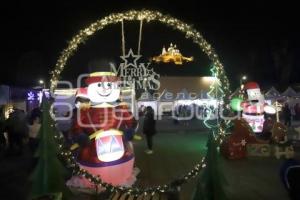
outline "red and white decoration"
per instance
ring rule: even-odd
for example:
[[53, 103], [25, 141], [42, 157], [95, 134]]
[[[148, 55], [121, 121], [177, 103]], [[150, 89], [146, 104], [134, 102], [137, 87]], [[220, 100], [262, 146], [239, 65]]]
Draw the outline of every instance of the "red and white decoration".
[[[87, 145], [81, 146], [77, 149], [77, 161], [81, 167], [92, 174], [100, 176], [103, 182], [109, 183], [118, 186], [130, 186], [136, 181], [134, 170], [134, 158], [133, 151], [123, 135], [125, 130], [132, 128], [135, 121], [127, 106], [122, 103], [116, 103], [120, 96], [120, 90], [118, 77], [114, 74], [109, 72], [96, 72], [98, 73], [93, 73], [85, 80], [88, 86], [87, 88], [78, 90], [77, 97], [86, 101], [88, 100], [88, 106], [81, 107], [79, 102], [76, 120], [74, 121], [73, 134], [74, 137], [82, 136], [83, 133], [90, 138], [90, 142]], [[90, 183], [83, 178], [74, 177], [68, 181], [68, 185], [72, 187], [87, 188], [93, 189]]]
[[246, 101], [242, 103], [243, 112], [242, 116], [248, 123], [254, 132], [258, 133], [263, 131], [264, 118], [264, 114], [265, 112], [269, 114], [275, 114], [276, 112], [275, 108], [266, 104], [264, 98], [264, 97], [260, 90], [259, 85], [255, 82], [249, 82], [245, 84], [244, 89], [245, 89], [247, 93], [247, 97], [248, 97]]

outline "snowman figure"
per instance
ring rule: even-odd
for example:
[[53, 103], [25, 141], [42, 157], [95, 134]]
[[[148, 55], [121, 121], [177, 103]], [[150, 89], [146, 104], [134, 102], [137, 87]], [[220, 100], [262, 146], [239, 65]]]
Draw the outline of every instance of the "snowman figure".
[[[80, 107], [80, 101], [77, 104], [77, 114], [74, 118], [73, 133], [73, 139], [76, 143], [71, 148], [75, 153], [77, 161], [81, 168], [86, 170], [92, 174], [100, 177], [102, 181], [117, 186], [131, 186], [135, 180], [135, 175], [133, 171], [134, 165], [134, 156], [133, 151], [127, 141], [125, 136], [126, 130], [134, 128], [135, 121], [127, 106], [119, 102], [120, 94], [120, 82], [118, 78], [114, 73], [108, 72], [97, 72], [89, 75], [85, 81], [88, 87], [83, 89], [79, 89], [76, 96], [78, 100], [84, 100], [85, 107]], [[82, 188], [96, 188], [88, 180], [82, 177], [74, 177], [66, 183], [71, 187]], [[89, 105], [87, 108], [87, 99]]]
[[264, 118], [264, 114], [265, 112], [269, 114], [275, 114], [275, 108], [266, 104], [265, 101], [264, 97], [260, 90], [259, 85], [255, 82], [249, 82], [245, 84], [244, 89], [246, 90], [247, 96], [247, 100], [243, 102], [241, 106], [243, 109], [242, 117], [246, 120], [252, 129], [254, 133], [259, 133], [263, 131], [263, 125], [265, 120]]

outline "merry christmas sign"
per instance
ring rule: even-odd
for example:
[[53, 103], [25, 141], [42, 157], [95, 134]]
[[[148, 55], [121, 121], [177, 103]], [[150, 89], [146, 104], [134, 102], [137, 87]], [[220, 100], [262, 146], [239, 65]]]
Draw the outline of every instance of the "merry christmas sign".
[[142, 56], [143, 55], [137, 55], [133, 53], [132, 49], [130, 49], [127, 55], [120, 56], [120, 57], [123, 62], [117, 67], [113, 64], [111, 64], [111, 69], [114, 73], [118, 74], [119, 77], [121, 77], [122, 81], [125, 86], [133, 86], [137, 89], [145, 89], [158, 90], [160, 87], [160, 80], [159, 82], [160, 75], [154, 71], [154, 69], [150, 67], [150, 62], [146, 63], [142, 62], [138, 62]]

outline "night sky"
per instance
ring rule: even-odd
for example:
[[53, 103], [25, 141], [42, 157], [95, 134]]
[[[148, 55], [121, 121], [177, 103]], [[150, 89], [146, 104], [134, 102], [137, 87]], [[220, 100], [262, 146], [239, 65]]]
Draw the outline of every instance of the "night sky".
[[[200, 5], [196, 5], [196, 1], [180, 1], [176, 2], [168, 1], [143, 1], [99, 1], [95, 3], [84, 1], [77, 3], [70, 1], [60, 3], [40, 1], [36, 2], [23, 1], [19, 3], [10, 3], [2, 7], [1, 13], [2, 29], [1, 52], [2, 60], [1, 65], [0, 84], [5, 84], [23, 87], [35, 86], [40, 78], [49, 79], [49, 73], [53, 68], [60, 53], [67, 45], [67, 41], [71, 39], [80, 29], [99, 19], [113, 12], [125, 11], [129, 9], [148, 9], [159, 10], [165, 14], [169, 14], [194, 26], [215, 49], [225, 67], [226, 72], [234, 88], [238, 83], [240, 77], [245, 74], [252, 80], [256, 81], [266, 88], [273, 85], [282, 90], [288, 85], [294, 85], [300, 82], [300, 76], [299, 25], [297, 14], [297, 6], [287, 2], [282, 3], [253, 1], [246, 3], [242, 1], [229, 3], [225, 1], [221, 3], [207, 3]], [[144, 24], [141, 53], [145, 62], [149, 57], [160, 54], [162, 46], [168, 46], [170, 42], [176, 43], [184, 56], [194, 56], [195, 62], [180, 67], [173, 65], [153, 65], [156, 71], [163, 75], [180, 75], [184, 76], [195, 75], [204, 76], [209, 74], [210, 61], [192, 41], [184, 38], [184, 35], [158, 23]], [[111, 62], [118, 63], [121, 52], [121, 24], [106, 27], [106, 28], [89, 39], [68, 62], [66, 69], [62, 74], [62, 79], [73, 80], [81, 73], [87, 73], [98, 70], [100, 66], [104, 66]], [[139, 22], [125, 22], [126, 50], [130, 47], [137, 51]]]

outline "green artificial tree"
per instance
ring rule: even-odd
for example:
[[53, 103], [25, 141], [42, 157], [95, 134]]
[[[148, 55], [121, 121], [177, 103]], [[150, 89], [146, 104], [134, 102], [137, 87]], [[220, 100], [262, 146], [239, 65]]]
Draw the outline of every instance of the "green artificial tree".
[[217, 142], [214, 137], [213, 134], [210, 134], [207, 144], [206, 166], [204, 169], [197, 185], [197, 188], [193, 199], [196, 200], [226, 200], [228, 199], [225, 192], [224, 187], [227, 183], [227, 182], [221, 170], [220, 165], [219, 154]]
[[50, 108], [50, 104], [44, 95], [43, 97], [42, 104], [42, 116], [41, 127], [39, 133], [39, 145], [35, 155], [38, 159], [38, 161], [32, 174], [30, 178], [32, 183], [30, 199], [40, 199], [38, 198], [46, 199], [52, 196], [52, 199], [68, 199], [71, 193], [66, 186], [65, 183], [64, 177], [66, 173], [66, 170], [58, 158], [58, 148], [55, 142], [54, 136], [57, 134], [57, 130], [51, 117], [49, 112]]

